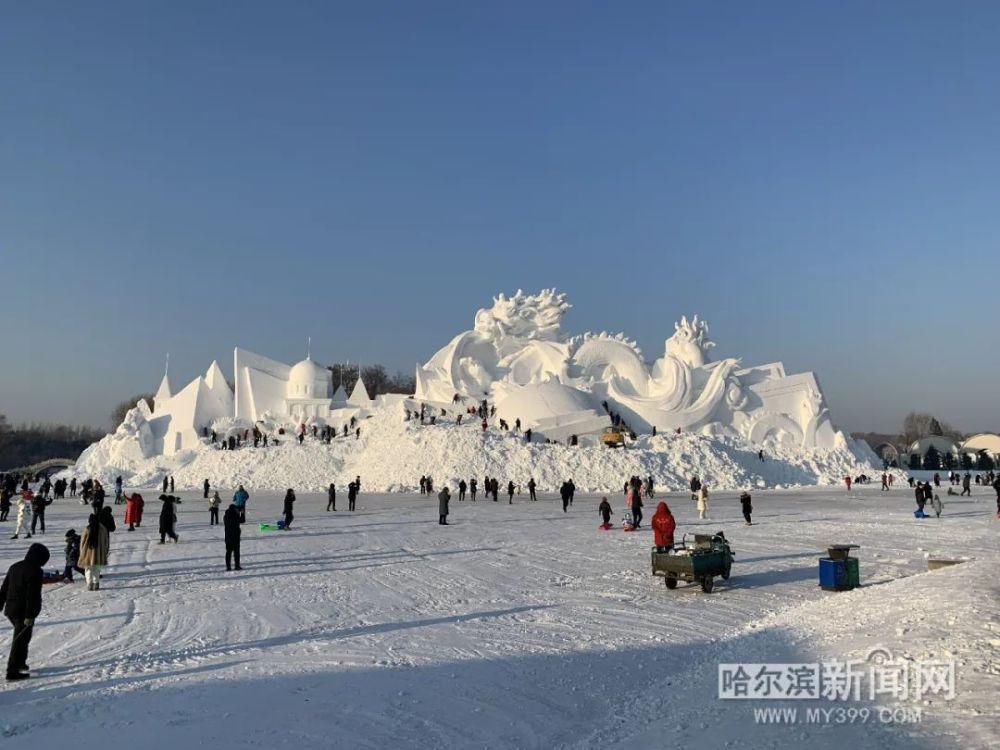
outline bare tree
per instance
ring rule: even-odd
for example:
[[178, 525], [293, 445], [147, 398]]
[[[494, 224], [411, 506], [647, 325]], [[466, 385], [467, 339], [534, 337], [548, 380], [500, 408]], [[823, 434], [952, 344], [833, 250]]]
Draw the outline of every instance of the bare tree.
[[[395, 393], [412, 394], [416, 386], [414, 376], [397, 371], [394, 375], [390, 375], [382, 364], [373, 364], [362, 367], [362, 378], [370, 396], [373, 397], [388, 393]], [[346, 363], [330, 365], [327, 369], [331, 370], [334, 388], [342, 384], [346, 392], [350, 394], [357, 380], [358, 374], [357, 366]]]
[[154, 400], [154, 394], [139, 394], [123, 401], [116, 406], [111, 415], [111, 430], [114, 431], [123, 422], [127, 412], [136, 407], [138, 401], [145, 400], [152, 411]]
[[903, 423], [902, 436], [907, 445], [929, 436], [943, 436], [956, 442], [962, 439], [962, 433], [947, 423], [940, 421], [930, 414], [911, 412], [905, 418]]

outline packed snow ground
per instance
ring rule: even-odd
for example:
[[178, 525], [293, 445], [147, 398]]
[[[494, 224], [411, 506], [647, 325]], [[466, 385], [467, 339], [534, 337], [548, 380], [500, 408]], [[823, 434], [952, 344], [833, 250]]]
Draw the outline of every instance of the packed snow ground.
[[111, 434], [85, 451], [71, 472], [80, 478], [97, 477], [109, 488], [120, 474], [130, 486], [155, 488], [166, 474], [174, 476], [177, 488], [197, 489], [207, 477], [212, 483], [230, 487], [239, 483], [282, 491], [289, 486], [318, 492], [334, 481], [341, 487], [360, 474], [371, 491], [416, 491], [420, 475], [431, 475], [439, 484], [486, 474], [525, 485], [532, 476], [541, 488], [555, 490], [570, 477], [581, 491], [609, 492], [631, 475], [653, 476], [663, 489], [685, 488], [692, 473], [698, 473], [710, 488], [735, 490], [750, 487], [781, 487], [839, 484], [845, 475], [875, 474], [877, 459], [866, 446], [858, 446], [861, 459], [846, 447], [833, 450], [767, 447], [763, 464], [758, 457], [758, 447], [737, 438], [695, 434], [644, 436], [624, 450], [592, 446], [526, 444], [521, 437], [492, 428], [484, 434], [475, 418], [458, 425], [450, 418], [435, 425], [420, 425], [418, 420], [404, 421], [402, 405], [396, 404], [378, 409], [373, 417], [360, 422], [361, 436], [339, 437], [328, 445], [309, 436], [301, 446], [290, 434], [265, 448], [246, 447], [230, 452], [205, 445], [170, 456], [133, 459], [118, 447], [124, 436]]
[[[280, 495], [254, 492], [243, 535], [243, 572], [224, 572], [222, 527], [210, 527], [201, 494], [186, 493], [179, 514], [180, 544], [158, 545], [154, 496], [140, 531], [116, 531], [101, 592], [87, 592], [82, 582], [47, 586], [31, 652], [32, 680], [0, 687], [0, 725], [4, 748], [218, 748], [539, 748], [788, 747], [973, 748], [995, 747], [1000, 734], [996, 698], [1000, 684], [1000, 557], [992, 491], [975, 487], [973, 498], [947, 498], [944, 518], [916, 521], [908, 487], [881, 494], [877, 488], [757, 492], [754, 527], [744, 527], [735, 494], [714, 494], [708, 521], [699, 521], [689, 498], [669, 496], [681, 533], [725, 530], [737, 554], [732, 578], [707, 595], [683, 584], [671, 592], [649, 572], [650, 533], [599, 532], [596, 497], [579, 495], [567, 515], [551, 494], [536, 502], [452, 502], [451, 526], [437, 526], [437, 500], [413, 495], [362, 495], [356, 512], [325, 512], [326, 496], [299, 494], [293, 530], [260, 534], [254, 523], [278, 519]], [[752, 703], [716, 700], [717, 663], [863, 658], [877, 644], [906, 659], [956, 659], [959, 673], [955, 700], [901, 704], [924, 709], [918, 724], [755, 725]], [[828, 543], [858, 543], [863, 588], [845, 594], [818, 590], [816, 562]], [[87, 509], [67, 499], [49, 507], [45, 542], [59, 567], [66, 528], [81, 530]], [[2, 538], [0, 560], [4, 567], [21, 558], [29, 542]], [[927, 556], [970, 557], [970, 562], [928, 574]]]

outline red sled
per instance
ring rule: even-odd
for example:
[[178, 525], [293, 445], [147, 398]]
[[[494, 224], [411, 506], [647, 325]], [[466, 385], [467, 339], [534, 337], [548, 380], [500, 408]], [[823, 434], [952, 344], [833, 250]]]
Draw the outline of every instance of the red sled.
[[623, 527], [623, 532], [633, 532], [637, 529], [633, 526], [627, 526]]
[[612, 524], [610, 523], [606, 523], [608, 524], [602, 524], [598, 526], [598, 529], [603, 531], [610, 530], [614, 528]]
[[63, 573], [60, 571], [43, 571], [43, 577], [42, 581], [43, 585], [48, 584], [62, 583], [65, 579]]

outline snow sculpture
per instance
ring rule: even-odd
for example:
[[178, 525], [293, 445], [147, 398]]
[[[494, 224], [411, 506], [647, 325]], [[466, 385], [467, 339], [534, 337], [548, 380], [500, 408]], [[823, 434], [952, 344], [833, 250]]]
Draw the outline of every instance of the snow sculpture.
[[363, 382], [359, 379], [349, 398], [341, 384], [333, 391], [331, 371], [307, 357], [292, 367], [237, 347], [234, 352], [235, 394], [235, 417], [271, 425], [286, 424], [295, 429], [300, 423], [339, 426], [353, 418], [366, 416], [372, 401]]
[[232, 415], [234, 407], [233, 394], [217, 362], [213, 361], [206, 373], [192, 381], [179, 392], [166, 399], [157, 394], [154, 412], [146, 418], [153, 436], [155, 453], [169, 455], [195, 447], [206, 429], [214, 420]]
[[562, 317], [570, 307], [564, 295], [550, 288], [531, 296], [520, 290], [510, 298], [500, 293], [491, 306], [476, 312], [473, 330], [459, 334], [416, 371], [417, 399], [439, 405], [451, 404], [455, 395], [473, 401], [490, 400], [509, 424], [519, 418], [523, 425], [553, 439], [598, 433], [610, 423], [610, 413], [618, 414], [635, 432], [698, 430], [713, 434], [739, 434], [755, 443], [783, 442], [804, 447], [834, 448], [845, 443], [845, 437], [831, 423], [819, 383], [812, 373], [787, 376], [781, 363], [742, 369], [737, 358], [712, 361], [708, 324], [697, 317], [682, 317], [674, 326], [674, 333], [665, 341], [663, 355], [649, 366], [636, 344], [621, 335], [591, 334], [569, 338], [561, 332]]

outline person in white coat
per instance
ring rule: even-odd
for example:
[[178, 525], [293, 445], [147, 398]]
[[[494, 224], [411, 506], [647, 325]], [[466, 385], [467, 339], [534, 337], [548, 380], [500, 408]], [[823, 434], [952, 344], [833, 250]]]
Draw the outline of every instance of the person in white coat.
[[22, 492], [17, 502], [17, 516], [15, 532], [11, 539], [18, 539], [22, 532], [25, 532], [25, 538], [31, 538], [30, 527], [29, 523], [31, 514], [32, 502], [34, 496], [32, 490], [28, 489]]
[[707, 488], [703, 484], [698, 492], [698, 496], [696, 506], [699, 513], [699, 519], [707, 519], [707, 514], [709, 502], [709, 494]]

